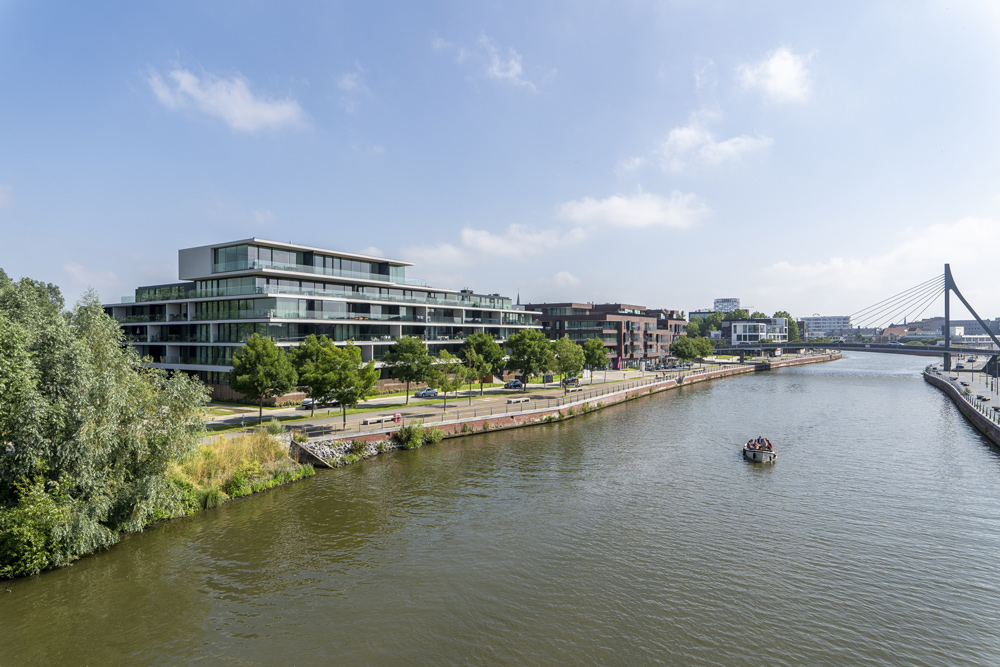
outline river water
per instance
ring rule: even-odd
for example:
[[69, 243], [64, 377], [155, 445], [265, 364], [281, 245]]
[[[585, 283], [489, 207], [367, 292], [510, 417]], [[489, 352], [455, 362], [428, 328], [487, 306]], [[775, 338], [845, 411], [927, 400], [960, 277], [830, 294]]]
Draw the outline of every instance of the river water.
[[[130, 536], [110, 551], [42, 576], [10, 582], [11, 594], [0, 592], [0, 664], [398, 664], [1000, 665], [1000, 455], [961, 418], [951, 401], [920, 378], [924, 358], [856, 354], [839, 361], [686, 387], [558, 424], [454, 440], [411, 452], [394, 453]], [[770, 468], [743, 462], [739, 444], [762, 433], [779, 448], [779, 461]]]

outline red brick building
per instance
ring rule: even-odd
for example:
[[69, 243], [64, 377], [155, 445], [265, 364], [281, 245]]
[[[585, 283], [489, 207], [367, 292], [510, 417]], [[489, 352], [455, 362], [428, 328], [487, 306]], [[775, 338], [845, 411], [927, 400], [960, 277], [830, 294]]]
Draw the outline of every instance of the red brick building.
[[629, 304], [596, 304], [567, 302], [555, 303], [527, 304], [525, 309], [542, 312], [538, 319], [543, 331], [552, 341], [566, 335], [575, 342], [582, 344], [585, 339], [596, 338], [603, 340], [612, 369], [638, 368], [643, 361], [647, 365], [655, 365], [668, 357], [670, 344], [677, 336], [682, 335], [686, 324], [677, 311], [664, 309], [650, 310], [642, 306]]

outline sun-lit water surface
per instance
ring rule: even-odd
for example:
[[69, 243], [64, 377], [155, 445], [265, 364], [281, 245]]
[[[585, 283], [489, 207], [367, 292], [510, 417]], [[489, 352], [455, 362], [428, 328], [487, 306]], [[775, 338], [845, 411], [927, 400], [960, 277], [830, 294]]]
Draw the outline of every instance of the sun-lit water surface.
[[[43, 576], [11, 582], [11, 594], [0, 593], [0, 664], [395, 664], [972, 665], [1000, 664], [1000, 456], [919, 373], [926, 359], [856, 354], [840, 361], [687, 387], [556, 425], [473, 437], [382, 457], [132, 536], [111, 551]], [[779, 461], [769, 468], [742, 461], [739, 444], [762, 433], [779, 447]]]

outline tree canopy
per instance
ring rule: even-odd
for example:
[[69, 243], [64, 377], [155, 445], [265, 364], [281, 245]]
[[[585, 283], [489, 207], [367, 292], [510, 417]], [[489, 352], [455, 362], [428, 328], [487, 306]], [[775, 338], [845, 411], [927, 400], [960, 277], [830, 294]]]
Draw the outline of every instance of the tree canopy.
[[506, 343], [509, 353], [507, 368], [520, 372], [526, 389], [529, 379], [533, 376], [551, 369], [554, 361], [554, 357], [551, 345], [545, 334], [536, 329], [527, 329], [511, 334]]
[[432, 359], [423, 341], [412, 336], [404, 336], [396, 339], [395, 343], [384, 356], [382, 360], [392, 377], [406, 384], [406, 405], [410, 399], [410, 382], [422, 382], [427, 379], [431, 369]]
[[357, 406], [359, 402], [377, 393], [376, 386], [380, 374], [373, 360], [366, 363], [362, 362], [361, 350], [349, 340], [345, 346], [337, 346], [333, 348], [334, 360], [333, 383], [332, 397], [339, 402], [341, 407], [344, 427], [346, 428], [346, 410]]
[[562, 338], [556, 340], [552, 345], [555, 358], [553, 366], [555, 371], [564, 377], [578, 375], [582, 370], [586, 360], [585, 354], [583, 348], [577, 343], [572, 340], [565, 334]]
[[483, 392], [484, 379], [488, 374], [501, 372], [504, 368], [505, 356], [503, 349], [491, 336], [483, 332], [476, 332], [467, 337], [460, 354], [468, 367], [476, 369], [479, 374], [481, 396]]
[[471, 374], [468, 367], [464, 365], [461, 358], [443, 349], [438, 356], [439, 362], [432, 367], [428, 380], [429, 385], [442, 391], [445, 410], [447, 406], [447, 395], [451, 392], [456, 392], [463, 385], [467, 383], [467, 379]]
[[[599, 370], [606, 369], [610, 362], [607, 356], [606, 348], [602, 340], [598, 338], [588, 338], [584, 342], [582, 346], [585, 358], [585, 363], [593, 370]], [[594, 380], [592, 376], [591, 382]]]
[[262, 422], [262, 407], [264, 399], [285, 394], [294, 388], [298, 379], [296, 372], [288, 355], [276, 345], [272, 339], [254, 333], [247, 340], [244, 346], [234, 353], [232, 369], [230, 373], [230, 386], [251, 401], [259, 402], [259, 422]]
[[336, 364], [335, 345], [327, 336], [320, 336], [310, 335], [298, 346], [290, 348], [288, 354], [298, 376], [298, 381], [306, 390], [307, 395], [312, 399], [311, 408], [314, 417], [316, 404], [331, 401], [334, 389]]
[[0, 269], [0, 578], [26, 575], [67, 563], [80, 555], [110, 546], [120, 540], [120, 532], [138, 531], [174, 502], [164, 473], [168, 466], [193, 450], [203, 427], [201, 409], [208, 397], [204, 385], [189, 375], [145, 367], [133, 348], [126, 346], [119, 324], [106, 315], [96, 295], [88, 292], [70, 313], [63, 314], [64, 302], [56, 286], [25, 279], [14, 282]]
[[709, 340], [705, 338], [694, 338], [686, 336], [680, 337], [674, 341], [670, 348], [670, 353], [682, 360], [690, 360], [699, 357], [703, 357], [711, 355], [714, 350]]

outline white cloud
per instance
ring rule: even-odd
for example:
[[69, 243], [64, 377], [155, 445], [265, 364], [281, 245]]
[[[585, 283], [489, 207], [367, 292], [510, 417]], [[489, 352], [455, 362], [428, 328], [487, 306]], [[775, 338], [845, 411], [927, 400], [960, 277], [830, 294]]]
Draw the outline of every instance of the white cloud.
[[249, 82], [239, 74], [228, 80], [209, 74], [200, 78], [188, 70], [176, 69], [166, 74], [166, 80], [156, 71], [151, 72], [147, 80], [158, 100], [166, 107], [172, 109], [195, 109], [225, 122], [235, 131], [254, 132], [264, 129], [305, 125], [304, 111], [294, 99], [271, 99], [257, 95], [251, 90]]
[[0, 209], [11, 207], [14, 203], [14, 194], [13, 187], [9, 185], [0, 185]]
[[741, 65], [737, 68], [737, 75], [743, 88], [747, 90], [757, 90], [763, 93], [767, 99], [777, 102], [804, 102], [811, 96], [811, 80], [805, 65], [812, 59], [812, 54], [805, 56], [795, 54], [784, 47], [778, 49], [761, 62]]
[[557, 287], [562, 288], [570, 288], [579, 286], [581, 282], [578, 278], [569, 272], [565, 271], [560, 271], [554, 275], [552, 280]]
[[360, 103], [361, 97], [370, 97], [370, 91], [366, 83], [364, 76], [365, 71], [359, 62], [355, 62], [355, 71], [343, 73], [338, 76], [335, 81], [337, 88], [341, 91], [340, 100], [342, 106], [346, 112], [351, 113], [356, 111]]
[[121, 282], [116, 274], [109, 270], [99, 269], [91, 269], [75, 262], [68, 262], [63, 265], [63, 269], [78, 286], [92, 287], [96, 289], [117, 286]]
[[693, 113], [687, 125], [671, 129], [667, 136], [648, 156], [637, 156], [620, 160], [616, 167], [619, 172], [634, 171], [652, 162], [658, 163], [664, 171], [679, 172], [692, 165], [713, 166], [742, 159], [745, 155], [766, 150], [773, 144], [773, 140], [765, 135], [742, 135], [721, 140], [716, 138], [709, 125], [720, 118], [720, 114], [707, 111]]
[[695, 85], [698, 90], [709, 89], [714, 89], [717, 82], [715, 62], [710, 59], [703, 59], [698, 65], [694, 72]]
[[673, 191], [668, 198], [641, 191], [633, 195], [615, 195], [600, 200], [589, 197], [564, 203], [559, 207], [558, 214], [561, 218], [589, 227], [606, 226], [625, 228], [665, 227], [682, 229], [694, 226], [711, 211], [696, 194]]
[[[522, 87], [537, 93], [537, 85], [525, 78], [521, 54], [511, 47], [507, 48], [506, 53], [490, 38], [482, 33], [477, 42], [477, 47], [474, 51], [436, 36], [431, 42], [432, 49], [437, 52], [455, 51], [456, 63], [463, 64], [467, 61], [476, 61], [482, 68], [482, 72], [485, 77], [518, 87]], [[554, 70], [548, 74], [555, 74]]]
[[486, 71], [488, 77], [517, 86], [523, 86], [535, 92], [536, 88], [533, 83], [523, 78], [522, 59], [520, 54], [512, 48], [509, 48], [506, 58], [501, 55], [497, 47], [492, 40], [484, 34], [479, 38], [479, 44], [486, 52], [488, 59]]

